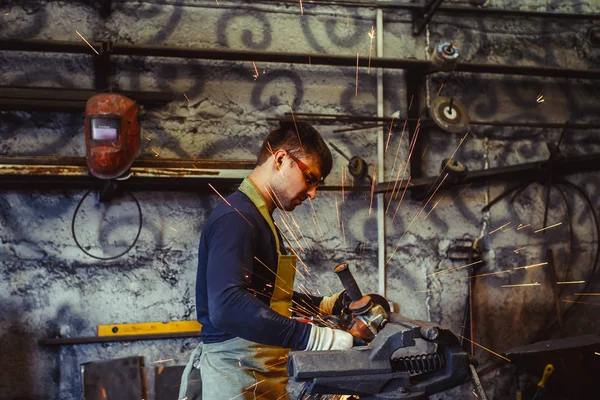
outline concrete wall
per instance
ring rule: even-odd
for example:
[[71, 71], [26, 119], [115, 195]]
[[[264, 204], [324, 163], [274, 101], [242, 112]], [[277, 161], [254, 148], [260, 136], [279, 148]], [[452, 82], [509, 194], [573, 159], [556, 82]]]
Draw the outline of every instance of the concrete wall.
[[[173, 359], [168, 365], [183, 364], [197, 341], [190, 339], [48, 347], [36, 344], [42, 338], [95, 336], [97, 324], [184, 320], [195, 317], [194, 287], [198, 238], [205, 219], [220, 199], [210, 193], [135, 192], [144, 213], [141, 238], [127, 255], [107, 263], [92, 259], [77, 249], [71, 234], [71, 219], [83, 191], [69, 190], [25, 192], [1, 190], [0, 195], [0, 391], [0, 398], [76, 399], [81, 397], [80, 363], [141, 354], [149, 366], [154, 360]], [[372, 115], [376, 112], [376, 70], [359, 69], [358, 96], [355, 92], [356, 68], [257, 63], [258, 78], [251, 63], [116, 56], [115, 87], [124, 90], [155, 90], [175, 92], [177, 100], [159, 109], [149, 110], [142, 124], [142, 157], [189, 158], [252, 159], [272, 124], [265, 120], [290, 111], [289, 100], [295, 112]], [[552, 192], [548, 224], [564, 222], [544, 235], [516, 229], [519, 223], [542, 228], [545, 194], [541, 185], [530, 186], [513, 203], [506, 199], [484, 214], [480, 209], [509, 185], [496, 184], [439, 193], [427, 208], [442, 198], [430, 216], [411, 222], [423, 203], [406, 198], [394, 220], [392, 211], [387, 216], [387, 257], [396, 250], [387, 268], [387, 295], [407, 317], [435, 321], [460, 332], [467, 286], [466, 270], [427, 278], [431, 273], [465, 264], [448, 260], [447, 252], [456, 239], [482, 238], [484, 246], [483, 274], [544, 261], [546, 248], [555, 250], [560, 279], [588, 279], [597, 243], [590, 211], [577, 191], [567, 190], [568, 210], [558, 190]], [[0, 38], [80, 41], [75, 29], [89, 40], [122, 43], [368, 56], [370, 44], [368, 32], [375, 23], [375, 9], [305, 4], [302, 16], [298, 4], [196, 0], [140, 2], [113, 1], [111, 16], [99, 17], [99, 2], [59, 1], [0, 2]], [[423, 34], [413, 37], [410, 12], [384, 12], [384, 57], [425, 59], [437, 43], [450, 40], [458, 46], [462, 62], [531, 65], [585, 69], [600, 67], [600, 51], [585, 38], [592, 21], [437, 14]], [[596, 81], [464, 74], [438, 74], [429, 81], [429, 95], [455, 96], [465, 104], [473, 120], [597, 122], [598, 96]], [[314, 225], [309, 206], [294, 212], [311, 247], [301, 255], [318, 279], [302, 283], [315, 293], [341, 289], [330, 269], [342, 261], [349, 261], [364, 292], [377, 292], [377, 212], [369, 213], [370, 193], [342, 193], [326, 192], [313, 201], [320, 227]], [[538, 268], [476, 280], [476, 341], [498, 352], [531, 342], [554, 315], [552, 292], [546, 268]], [[0, 155], [84, 156], [83, 114], [0, 112]], [[455, 156], [473, 171], [546, 159], [549, 155], [545, 141], [557, 142], [561, 130], [472, 127]], [[89, 55], [0, 52], [0, 86], [93, 88], [92, 50]], [[79, 240], [96, 255], [113, 256], [128, 247], [137, 231], [137, 208], [128, 197], [103, 206], [93, 195], [85, 200], [75, 225]], [[376, 129], [335, 134], [343, 125], [317, 125], [325, 137], [350, 155], [358, 155], [376, 165]], [[424, 176], [437, 176], [442, 160], [451, 156], [461, 138], [434, 128], [422, 129]], [[600, 12], [600, 6], [591, 1], [489, 0], [487, 7], [543, 11]], [[384, 107], [386, 117], [397, 111], [405, 118], [408, 105], [402, 70], [384, 72]], [[598, 331], [598, 307], [580, 305], [570, 318], [570, 330], [552, 329], [547, 336]], [[568, 131], [561, 149], [568, 155], [597, 153], [600, 149], [596, 131]], [[482, 377], [491, 398], [514, 398], [509, 367], [503, 366]], [[568, 177], [589, 194], [597, 212], [600, 201], [600, 177], [593, 173]], [[386, 158], [386, 180], [395, 178], [394, 157], [399, 147], [399, 160], [406, 160], [408, 141], [398, 146], [401, 129], [395, 129]], [[334, 152], [335, 163], [327, 183], [340, 183], [346, 160]], [[456, 398], [471, 391], [469, 384], [437, 397]], [[482, 366], [500, 359], [478, 349]], [[505, 284], [540, 282], [540, 287], [500, 288]], [[573, 232], [571, 269], [567, 272], [569, 231]], [[568, 301], [577, 289], [568, 286], [560, 297]], [[488, 234], [510, 220], [514, 229]], [[338, 227], [336, 205], [345, 231]], [[542, 89], [546, 102], [535, 102]]]

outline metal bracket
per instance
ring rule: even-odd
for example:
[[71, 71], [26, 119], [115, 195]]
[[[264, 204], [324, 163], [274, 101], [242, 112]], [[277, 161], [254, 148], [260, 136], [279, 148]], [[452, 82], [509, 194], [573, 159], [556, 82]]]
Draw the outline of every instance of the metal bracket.
[[413, 35], [415, 36], [420, 34], [424, 28], [429, 22], [433, 16], [444, 0], [430, 0], [425, 2], [422, 7], [419, 11], [413, 12]]
[[93, 62], [95, 74], [95, 89], [98, 91], [104, 91], [108, 90], [112, 91], [112, 86], [111, 82], [112, 74], [112, 64], [110, 59], [113, 49], [113, 42], [101, 42], [101, 47], [100, 54], [94, 58]]

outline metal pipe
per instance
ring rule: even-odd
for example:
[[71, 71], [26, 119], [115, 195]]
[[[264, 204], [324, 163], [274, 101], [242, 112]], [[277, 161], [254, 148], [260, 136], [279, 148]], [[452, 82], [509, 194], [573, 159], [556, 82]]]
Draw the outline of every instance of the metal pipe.
[[[142, 45], [114, 44], [112, 50], [112, 55], [127, 55], [188, 58], [215, 60], [268, 62], [357, 67], [356, 56], [288, 53], [284, 52], [271, 52], [182, 48], [164, 46]], [[556, 77], [586, 79], [600, 79], [600, 69], [575, 69], [548, 67], [476, 64], [458, 63], [455, 72], [489, 73], [496, 74]], [[89, 48], [84, 43], [59, 41], [23, 40], [5, 40], [0, 40], [0, 50], [32, 51], [72, 53], [83, 53], [93, 56]], [[371, 67], [376, 68], [413, 70], [421, 72], [430, 70], [435, 73], [430, 67], [433, 63], [425, 60], [403, 59], [389, 59], [378, 57], [371, 60]], [[359, 67], [368, 67], [368, 58], [361, 58], [358, 63]], [[101, 43], [95, 42], [94, 46], [101, 46]]]
[[[446, 6], [439, 6], [438, 12], [453, 14], [460, 13], [465, 14], [511, 16], [533, 17], [562, 19], [566, 18], [590, 20], [600, 19], [600, 14], [592, 13], [576, 13], [554, 12], [515, 10], [492, 8], [468, 7]], [[424, 10], [422, 4], [392, 3], [387, 3], [372, 1], [320, 0], [304, 0], [303, 4], [313, 4], [322, 6], [327, 5], [351, 7], [356, 8], [400, 9], [416, 12]], [[297, 4], [298, 0], [263, 0], [263, 2], [270, 3], [280, 3]]]
[[[381, 295], [385, 297], [386, 293], [386, 272], [385, 268], [386, 244], [385, 203], [385, 194], [380, 192], [377, 197], [378, 257], [378, 290]], [[381, 183], [385, 181], [385, 153], [384, 149], [385, 137], [385, 129], [380, 129], [377, 136], [378, 172], [378, 182]], [[382, 119], [384, 112], [383, 69], [377, 68], [377, 116]], [[384, 29], [383, 22], [383, 11], [377, 8], [376, 20], [377, 57], [383, 57], [383, 33]]]

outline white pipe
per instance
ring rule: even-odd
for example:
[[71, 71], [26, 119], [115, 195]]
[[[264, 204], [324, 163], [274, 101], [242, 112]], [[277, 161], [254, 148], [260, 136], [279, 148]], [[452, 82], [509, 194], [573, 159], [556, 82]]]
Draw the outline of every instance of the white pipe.
[[[385, 297], [386, 291], [386, 273], [385, 269], [386, 247], [385, 204], [385, 195], [381, 193], [377, 195], [377, 203], [378, 255], [378, 293]], [[377, 136], [377, 153], [378, 157], [377, 168], [377, 181], [380, 183], [385, 181], [385, 156], [384, 151], [385, 129], [381, 128]], [[384, 117], [383, 75], [383, 68], [377, 68], [377, 117]], [[377, 9], [376, 14], [377, 57], [383, 57], [383, 13], [382, 9]]]

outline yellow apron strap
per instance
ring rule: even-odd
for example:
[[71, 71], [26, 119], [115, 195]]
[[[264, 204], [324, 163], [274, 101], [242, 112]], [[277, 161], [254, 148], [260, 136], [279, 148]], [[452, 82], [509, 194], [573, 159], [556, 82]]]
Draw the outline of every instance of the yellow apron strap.
[[297, 259], [295, 255], [282, 255], [280, 252], [280, 245], [279, 236], [276, 229], [271, 215], [266, 205], [266, 203], [259, 190], [250, 179], [246, 177], [238, 189], [248, 196], [258, 209], [270, 228], [275, 239], [278, 257], [277, 274], [272, 299], [269, 305], [272, 309], [285, 316], [290, 317], [292, 314], [290, 310], [292, 306], [293, 285], [295, 276]]

